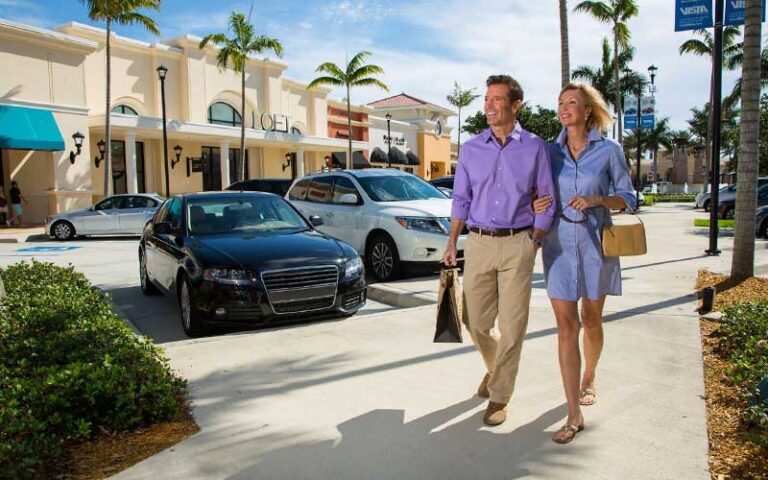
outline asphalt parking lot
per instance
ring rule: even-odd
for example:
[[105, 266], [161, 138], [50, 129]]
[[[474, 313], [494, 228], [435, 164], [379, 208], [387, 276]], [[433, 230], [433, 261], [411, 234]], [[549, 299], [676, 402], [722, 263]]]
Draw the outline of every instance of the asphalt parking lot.
[[[111, 295], [119, 313], [123, 315], [142, 333], [150, 337], [159, 344], [190, 339], [181, 328], [178, 305], [175, 298], [162, 296], [146, 296], [140, 291], [137, 253], [139, 237], [95, 237], [66, 242], [53, 241], [38, 233], [31, 233], [19, 243], [0, 243], [0, 267], [33, 258], [63, 266], [73, 265], [76, 270], [86, 275], [94, 285]], [[339, 319], [318, 319], [322, 321], [353, 321], [359, 317], [396, 310], [395, 307], [369, 299], [364, 307], [354, 317]], [[232, 333], [232, 330], [221, 330], [212, 334]], [[314, 319], [307, 319], [296, 325], [312, 323]], [[282, 328], [287, 325], [280, 325], [271, 328]]]

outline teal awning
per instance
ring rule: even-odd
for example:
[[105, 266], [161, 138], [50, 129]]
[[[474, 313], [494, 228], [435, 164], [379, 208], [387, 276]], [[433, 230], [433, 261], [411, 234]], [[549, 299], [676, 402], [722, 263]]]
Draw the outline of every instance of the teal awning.
[[60, 151], [65, 149], [63, 138], [51, 111], [47, 110], [4, 105], [0, 105], [0, 149]]

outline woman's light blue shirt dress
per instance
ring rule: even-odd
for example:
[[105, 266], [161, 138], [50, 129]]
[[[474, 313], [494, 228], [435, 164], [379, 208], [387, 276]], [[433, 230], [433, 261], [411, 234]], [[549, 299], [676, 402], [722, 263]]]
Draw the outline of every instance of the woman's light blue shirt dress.
[[621, 146], [617, 143], [602, 136], [596, 128], [590, 132], [588, 144], [576, 162], [572, 157], [566, 143], [566, 132], [564, 128], [555, 143], [550, 145], [550, 154], [559, 207], [554, 222], [548, 232], [543, 247], [543, 258], [545, 279], [548, 296], [557, 299], [575, 301], [584, 297], [595, 301], [605, 295], [621, 295], [621, 274], [619, 258], [602, 257], [601, 231], [604, 224], [611, 221], [608, 209], [598, 207], [587, 210], [585, 223], [573, 223], [563, 220], [560, 216], [561, 212], [570, 219], [578, 221], [585, 219], [585, 215], [567, 206], [574, 196], [604, 195], [620, 195], [631, 209], [635, 209], [635, 197], [629, 172]]

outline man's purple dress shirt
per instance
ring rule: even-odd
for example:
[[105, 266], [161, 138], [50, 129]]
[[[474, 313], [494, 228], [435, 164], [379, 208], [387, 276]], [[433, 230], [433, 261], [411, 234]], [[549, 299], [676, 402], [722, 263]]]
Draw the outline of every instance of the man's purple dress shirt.
[[[462, 145], [455, 175], [451, 218], [465, 220], [470, 227], [493, 228], [518, 228], [530, 226], [546, 231], [552, 223], [557, 202], [547, 144], [539, 137], [526, 131], [518, 123], [500, 146], [489, 128]], [[549, 196], [553, 201], [543, 214], [535, 215], [531, 205], [534, 190], [541, 196]]]

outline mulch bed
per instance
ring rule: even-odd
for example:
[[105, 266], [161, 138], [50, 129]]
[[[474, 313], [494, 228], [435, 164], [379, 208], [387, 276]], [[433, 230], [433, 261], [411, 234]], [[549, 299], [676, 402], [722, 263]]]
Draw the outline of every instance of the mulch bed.
[[[709, 443], [709, 460], [710, 472], [713, 480], [768, 480], [768, 448], [758, 446], [750, 441], [747, 435], [747, 428], [742, 419], [742, 413], [748, 404], [738, 395], [738, 390], [728, 383], [724, 375], [729, 363], [715, 352], [720, 339], [713, 335], [721, 325], [717, 322], [702, 319], [700, 320], [704, 365], [704, 375], [706, 399]], [[768, 280], [754, 277], [739, 282], [732, 280], [727, 276], [700, 269], [696, 283], [696, 290], [710, 286], [715, 286], [717, 291], [714, 310], [720, 310], [731, 303], [768, 298]]]
[[107, 478], [174, 445], [198, 432], [199, 428], [191, 415], [187, 406], [180, 418], [174, 421], [156, 424], [136, 431], [113, 434], [105, 431], [92, 440], [73, 444], [68, 449], [65, 458], [57, 469], [61, 473], [54, 478], [77, 480], [90, 480]]

